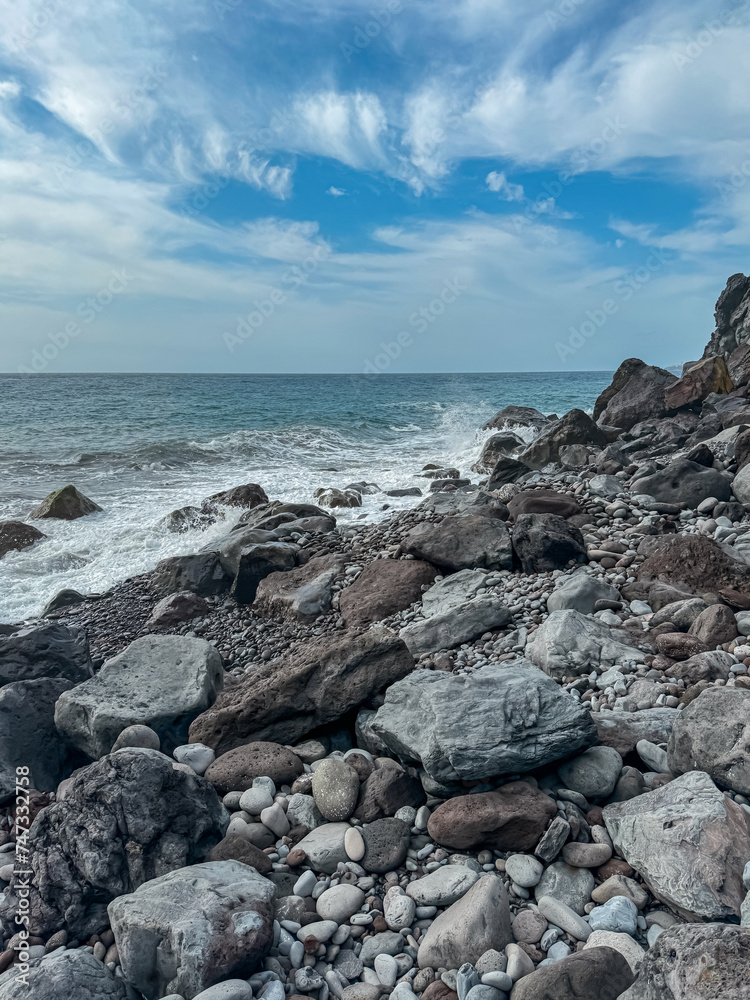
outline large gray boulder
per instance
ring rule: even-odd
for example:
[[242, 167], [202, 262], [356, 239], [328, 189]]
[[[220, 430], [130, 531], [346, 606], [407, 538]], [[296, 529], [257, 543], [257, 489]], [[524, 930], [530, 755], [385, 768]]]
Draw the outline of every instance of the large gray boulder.
[[707, 774], [695, 770], [656, 790], [604, 808], [604, 821], [616, 849], [641, 876], [652, 893], [687, 920], [724, 920], [739, 917], [745, 890], [742, 879], [744, 867], [750, 855], [750, 818], [741, 808], [718, 790]]
[[668, 750], [669, 767], [673, 773], [680, 774], [696, 770], [706, 772], [719, 787], [750, 795], [750, 690], [736, 687], [709, 687], [688, 705], [675, 722], [669, 739]]
[[516, 518], [512, 534], [513, 549], [520, 562], [523, 572], [528, 574], [551, 571], [563, 568], [572, 560], [581, 563], [587, 562], [588, 558], [582, 534], [579, 528], [571, 524], [565, 519], [554, 514], [536, 513], [526, 513]]
[[214, 596], [227, 592], [232, 582], [232, 578], [224, 569], [216, 551], [208, 551], [188, 555], [171, 557], [159, 562], [151, 575], [151, 585], [157, 594], [167, 596], [177, 592], [188, 591], [203, 597]]
[[426, 521], [421, 523], [409, 532], [401, 544], [407, 552], [442, 568], [453, 570], [483, 568], [489, 570], [511, 569], [512, 565], [512, 549], [509, 531], [504, 522], [497, 518], [483, 516], [479, 514], [469, 514], [462, 516], [450, 516], [437, 523]]
[[588, 617], [574, 610], [553, 611], [530, 638], [524, 652], [529, 660], [555, 679], [584, 674], [597, 667], [606, 669], [613, 666], [636, 665], [643, 661], [643, 652], [630, 644], [630, 636], [625, 630], [613, 629], [596, 619]]
[[258, 613], [273, 617], [310, 621], [331, 609], [333, 582], [344, 571], [343, 557], [327, 555], [311, 559], [306, 565], [285, 571], [273, 572], [259, 582], [252, 608]]
[[750, 995], [750, 929], [722, 923], [694, 924], [675, 924], [660, 934], [643, 958], [636, 980], [630, 988], [620, 996], [619, 1000], [739, 1000]]
[[[76, 772], [63, 798], [40, 811], [31, 828], [29, 842], [30, 866], [33, 872], [30, 894], [30, 932], [46, 936], [66, 926], [72, 937], [86, 938], [106, 924], [105, 903], [167, 872], [202, 860], [223, 836], [230, 819], [210, 782], [176, 768], [173, 761], [156, 750], [129, 749], [116, 752]], [[8, 928], [18, 912], [18, 893], [25, 885], [17, 874], [0, 906], [0, 917]]]
[[729, 500], [732, 490], [732, 480], [714, 469], [703, 466], [684, 458], [680, 458], [673, 461], [662, 470], [632, 482], [630, 489], [635, 494], [647, 494], [664, 503], [685, 503], [693, 509], [709, 497], [715, 497], [719, 500]]
[[639, 359], [631, 358], [621, 363], [614, 376], [611, 384], [599, 395], [594, 408], [594, 419], [603, 424], [629, 430], [636, 424], [645, 420], [664, 417], [668, 411], [664, 397], [665, 388], [677, 381], [676, 376], [664, 369], [648, 365]]
[[117, 976], [101, 961], [82, 949], [71, 949], [47, 956], [41, 961], [32, 962], [28, 975], [21, 975], [22, 970], [17, 964], [0, 976], [0, 1000], [93, 1000], [136, 1000], [137, 994], [125, 980]]
[[83, 494], [74, 485], [69, 485], [50, 494], [36, 507], [29, 514], [30, 519], [45, 519], [49, 518], [67, 520], [73, 520], [97, 512], [101, 512], [102, 508]]
[[403, 763], [419, 763], [438, 781], [474, 780], [529, 771], [588, 747], [596, 740], [595, 727], [588, 710], [529, 662], [520, 660], [506, 665], [488, 665], [466, 675], [416, 671], [387, 689], [385, 702], [371, 722], [373, 732]]
[[442, 968], [455, 969], [468, 962], [473, 964], [489, 949], [501, 950], [512, 941], [510, 909], [508, 895], [500, 878], [492, 873], [482, 877], [458, 900], [440, 914], [432, 923], [421, 939], [417, 959], [420, 968]]
[[511, 614], [502, 602], [500, 596], [489, 595], [475, 598], [441, 613], [412, 623], [401, 630], [399, 634], [411, 652], [416, 655], [423, 653], [452, 648], [465, 642], [470, 642], [490, 630], [504, 626], [512, 619]]
[[252, 603], [255, 598], [259, 582], [272, 573], [290, 570], [296, 565], [299, 546], [279, 541], [277, 535], [271, 531], [239, 525], [221, 542], [216, 546], [221, 564], [226, 573], [233, 578], [231, 592], [239, 603]]
[[189, 723], [212, 704], [223, 684], [223, 668], [219, 652], [205, 640], [180, 636], [163, 636], [151, 635], [135, 640], [121, 653], [104, 664], [96, 676], [63, 694], [58, 701], [55, 713], [55, 723], [62, 734], [87, 755], [96, 759], [108, 753], [123, 729], [136, 724], [148, 725], [159, 734], [165, 753], [187, 742]]
[[603, 447], [608, 443], [607, 436], [588, 414], [579, 409], [572, 409], [561, 418], [546, 425], [538, 437], [519, 455], [519, 460], [533, 469], [539, 470], [552, 463], [560, 462], [560, 447], [577, 444]]
[[427, 616], [441, 615], [475, 597], [486, 588], [488, 571], [479, 569], [466, 569], [448, 575], [428, 589], [422, 596], [423, 613]]
[[585, 570], [579, 570], [563, 579], [547, 600], [547, 606], [548, 612], [567, 610], [573, 610], [588, 616], [594, 612], [596, 602], [600, 600], [615, 601], [621, 600], [621, 596], [617, 588], [590, 574]]
[[30, 680], [46, 677], [64, 678], [76, 684], [86, 680], [94, 674], [86, 633], [79, 627], [68, 627], [58, 624], [46, 624], [39, 626], [19, 629], [7, 636], [0, 636], [0, 685], [18, 681]]
[[55, 703], [62, 693], [72, 687], [71, 681], [62, 678], [41, 678], [8, 684], [0, 688], [0, 802], [4, 802], [14, 794], [16, 785], [16, 767], [29, 767], [30, 786], [42, 792], [54, 791], [65, 774], [70, 748], [61, 737], [54, 724]]
[[189, 1000], [216, 983], [227, 978], [247, 979], [259, 966], [273, 944], [273, 910], [271, 902], [276, 887], [253, 868], [239, 861], [228, 860], [202, 863], [167, 873], [138, 887], [133, 893], [120, 896], [109, 904], [108, 911], [122, 968], [126, 978], [150, 1000], [176, 993]]

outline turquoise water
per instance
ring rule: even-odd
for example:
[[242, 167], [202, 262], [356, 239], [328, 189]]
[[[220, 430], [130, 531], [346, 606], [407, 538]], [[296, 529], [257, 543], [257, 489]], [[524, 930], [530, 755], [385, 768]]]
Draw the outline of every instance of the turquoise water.
[[[15, 621], [34, 614], [63, 586], [94, 592], [151, 567], [164, 556], [194, 550], [223, 529], [174, 536], [159, 522], [169, 511], [245, 481], [260, 482], [271, 498], [310, 500], [317, 486], [341, 486], [364, 479], [385, 489], [426, 484], [417, 474], [427, 462], [454, 465], [468, 473], [487, 435], [480, 426], [501, 407], [514, 403], [561, 414], [574, 406], [590, 410], [599, 392], [612, 380], [610, 372], [346, 376], [342, 375], [0, 375], [0, 519], [25, 517], [36, 501], [70, 481], [104, 508], [103, 512], [72, 523], [46, 522], [43, 528], [49, 537], [29, 551], [7, 555], [0, 563], [0, 621]], [[343, 517], [383, 517], [382, 504], [405, 505], [415, 501], [395, 501], [376, 494]]]

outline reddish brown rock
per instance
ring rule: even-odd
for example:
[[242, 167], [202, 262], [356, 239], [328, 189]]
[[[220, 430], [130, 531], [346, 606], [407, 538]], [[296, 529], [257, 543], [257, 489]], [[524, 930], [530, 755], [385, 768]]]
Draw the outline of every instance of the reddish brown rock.
[[737, 637], [738, 633], [735, 615], [728, 607], [721, 605], [711, 605], [700, 613], [689, 629], [689, 634], [704, 642], [708, 647], [712, 649], [721, 644], [728, 642]]
[[340, 593], [340, 612], [347, 626], [371, 624], [407, 608], [413, 603], [421, 599], [423, 585], [431, 584], [438, 572], [436, 567], [422, 560], [408, 560], [378, 559], [367, 565], [355, 582]]
[[665, 389], [664, 396], [666, 406], [671, 409], [676, 409], [704, 399], [711, 393], [730, 393], [734, 387], [724, 357], [715, 356], [707, 358], [693, 366], [680, 378]]
[[638, 552], [648, 556], [636, 571], [637, 580], [657, 580], [679, 588], [690, 594], [703, 594], [709, 592], [716, 592], [722, 588], [730, 588], [742, 591], [750, 590], [750, 567], [743, 561], [734, 557], [714, 541], [703, 535], [677, 535], [646, 538], [639, 546]]
[[508, 508], [512, 521], [523, 514], [553, 514], [566, 519], [583, 513], [582, 508], [571, 498], [554, 490], [542, 489], [540, 490], [526, 490], [518, 493], [508, 502]]
[[708, 652], [710, 647], [700, 639], [694, 636], [679, 632], [672, 632], [656, 636], [655, 644], [659, 652], [677, 661], [682, 661], [701, 653]]
[[238, 835], [231, 835], [226, 837], [215, 846], [209, 853], [206, 860], [210, 862], [217, 861], [236, 860], [256, 869], [261, 874], [267, 874], [272, 871], [273, 865], [266, 854], [243, 837]]
[[458, 1000], [458, 996], [456, 992], [448, 987], [442, 980], [437, 979], [426, 987], [422, 994], [422, 1000]]
[[506, 784], [493, 791], [454, 797], [433, 811], [428, 824], [428, 831], [431, 838], [441, 845], [459, 850], [485, 845], [501, 851], [530, 851], [537, 845], [549, 822], [557, 813], [555, 803], [550, 797], [527, 783], [520, 781]]
[[278, 785], [291, 783], [305, 770], [302, 762], [294, 753], [283, 746], [270, 742], [253, 742], [228, 751], [217, 758], [208, 768], [205, 773], [205, 778], [210, 781], [222, 796], [230, 791], [243, 791], [251, 787], [254, 779], [261, 776], [269, 776]]

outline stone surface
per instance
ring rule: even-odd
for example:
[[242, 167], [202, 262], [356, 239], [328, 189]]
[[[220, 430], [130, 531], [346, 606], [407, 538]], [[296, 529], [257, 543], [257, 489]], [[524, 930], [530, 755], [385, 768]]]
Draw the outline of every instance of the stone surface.
[[414, 881], [410, 882], [406, 888], [407, 894], [415, 901], [418, 906], [446, 906], [452, 904], [465, 895], [480, 877], [479, 873], [463, 865], [454, 865], [448, 864]]
[[94, 677], [61, 695], [55, 710], [55, 725], [77, 747], [92, 758], [98, 758], [107, 753], [123, 729], [134, 724], [148, 725], [159, 734], [165, 753], [187, 742], [188, 726], [192, 719], [211, 705], [223, 683], [223, 669], [219, 652], [205, 640], [178, 636], [152, 636], [136, 639], [121, 653], [107, 662]]
[[14, 551], [20, 551], [33, 545], [37, 541], [46, 537], [43, 533], [33, 526], [20, 521], [6, 520], [8, 521], [0, 521], [0, 559], [8, 553]]
[[343, 572], [344, 562], [340, 556], [323, 556], [312, 559], [305, 565], [287, 570], [271, 573], [259, 582], [252, 608], [258, 613], [278, 618], [288, 618], [303, 621], [310, 621], [330, 610], [332, 598], [332, 588], [335, 578]]
[[561, 446], [576, 444], [592, 445], [603, 447], [608, 443], [604, 433], [585, 412], [579, 409], [573, 409], [558, 420], [549, 423], [535, 440], [520, 454], [519, 459], [534, 469], [541, 469], [553, 462], [559, 461]]
[[31, 786], [41, 792], [54, 791], [65, 774], [71, 749], [60, 736], [54, 724], [54, 708], [58, 697], [72, 686], [71, 682], [63, 678], [41, 678], [34, 680], [20, 681], [0, 686], [0, 803], [15, 794], [16, 782], [16, 767], [27, 767]]
[[716, 592], [723, 588], [732, 588], [745, 592], [750, 590], [750, 566], [737, 557], [733, 549], [703, 535], [687, 535], [683, 536], [667, 536], [651, 540], [648, 548], [644, 553], [647, 557], [641, 564], [636, 572], [637, 579], [642, 581], [657, 580], [693, 593]]
[[594, 612], [596, 602], [600, 600], [615, 601], [621, 601], [620, 592], [613, 586], [608, 584], [584, 571], [577, 571], [562, 581], [562, 585], [557, 587], [547, 600], [547, 606], [548, 612], [567, 610], [573, 610], [588, 616]]
[[[41, 811], [32, 828], [29, 849], [34, 876], [31, 897], [31, 933], [51, 933], [65, 925], [72, 935], [84, 937], [101, 928], [105, 903], [168, 871], [199, 861], [223, 836], [229, 817], [208, 782], [175, 768], [171, 760], [156, 750], [130, 749], [114, 753], [75, 773], [63, 799]], [[0, 908], [2, 918], [13, 901], [14, 885]]]
[[255, 668], [235, 685], [222, 693], [212, 708], [198, 717], [190, 727], [190, 742], [203, 742], [220, 754], [251, 740], [268, 740], [292, 743], [302, 738], [315, 728], [333, 721], [407, 674], [413, 668], [413, 659], [404, 643], [389, 630], [381, 626], [374, 626], [365, 632], [308, 641], [278, 659]]
[[496, 518], [483, 516], [479, 514], [468, 514], [463, 516], [450, 516], [437, 523], [426, 521], [421, 523], [409, 532], [402, 543], [404, 549], [415, 556], [442, 568], [453, 570], [480, 568], [491, 570], [510, 569], [512, 565], [512, 549], [509, 531], [504, 522]]
[[356, 771], [343, 760], [336, 758], [330, 758], [321, 762], [314, 772], [312, 782], [312, 791], [315, 802], [323, 817], [332, 822], [348, 819], [353, 813], [358, 801], [360, 789], [360, 782]]
[[260, 582], [273, 573], [290, 571], [296, 564], [298, 546], [276, 541], [242, 544], [232, 552], [232, 558], [225, 556], [225, 550], [220, 550], [220, 558], [226, 571], [231, 572], [230, 566], [236, 562], [236, 570], [230, 591], [239, 604], [251, 604], [255, 599]]
[[166, 596], [155, 605], [151, 616], [146, 627], [168, 628], [206, 615], [210, 610], [210, 606], [204, 598], [186, 589]]
[[584, 944], [583, 952], [585, 952], [592, 948], [610, 948], [619, 953], [628, 964], [634, 976], [637, 975], [645, 954], [645, 950], [634, 938], [627, 934], [602, 930], [594, 930]]
[[422, 597], [423, 614], [428, 617], [441, 615], [457, 607], [478, 596], [479, 592], [486, 587], [487, 571], [478, 569], [465, 569], [446, 576], [427, 590]]
[[45, 958], [44, 962], [32, 966], [27, 976], [19, 978], [21, 970], [19, 966], [12, 967], [0, 977], [0, 1000], [92, 1000], [136, 1000], [135, 991], [122, 979], [117, 977], [99, 959], [81, 950], [68, 950]]
[[268, 498], [264, 489], [259, 484], [249, 483], [216, 493], [209, 497], [206, 503], [240, 508], [246, 511], [268, 503]]
[[685, 502], [689, 507], [694, 508], [708, 497], [715, 497], [719, 500], [728, 500], [731, 493], [731, 481], [713, 468], [708, 468], [686, 459], [676, 459], [660, 471], [633, 482], [630, 487], [634, 493], [642, 493], [652, 495], [658, 502], [671, 503]]
[[293, 751], [279, 744], [265, 741], [260, 741], [245, 744], [218, 756], [205, 772], [206, 779], [212, 783], [219, 793], [223, 795], [230, 791], [243, 791], [251, 787], [255, 779], [262, 776], [269, 777], [278, 785], [291, 783], [305, 770], [302, 762]]
[[533, 849], [557, 811], [554, 800], [526, 782], [511, 782], [491, 791], [453, 797], [435, 809], [428, 822], [428, 833], [436, 843], [458, 850], [484, 846], [503, 851], [524, 851]]
[[510, 431], [504, 432], [492, 435], [485, 442], [478, 459], [472, 467], [474, 471], [483, 472], [490, 472], [501, 458], [507, 457], [523, 448], [525, 444], [522, 438]]
[[204, 597], [215, 596], [223, 593], [229, 589], [232, 579], [226, 572], [222, 566], [217, 552], [210, 551], [180, 556], [170, 557], [159, 562], [151, 575], [151, 584], [154, 592], [165, 596], [173, 593], [188, 591]]
[[645, 954], [635, 983], [621, 996], [620, 1000], [738, 1000], [747, 996], [750, 985], [750, 930], [721, 923], [702, 924], [678, 924], [665, 930]]
[[344, 842], [346, 834], [351, 828], [347, 822], [323, 824], [312, 831], [295, 846], [305, 852], [311, 866], [314, 870], [330, 874], [336, 871], [338, 864], [348, 860]]
[[617, 1000], [632, 983], [634, 977], [628, 964], [623, 957], [611, 948], [599, 947], [570, 955], [550, 965], [544, 966], [518, 981], [513, 990], [513, 1000]]
[[397, 757], [406, 763], [421, 763], [429, 774], [440, 780], [450, 781], [482, 778], [528, 771], [589, 746], [595, 740], [595, 727], [588, 711], [527, 661], [519, 660], [509, 664], [485, 666], [468, 675], [455, 675], [419, 670], [388, 688], [384, 703], [371, 723], [373, 731]]
[[217, 861], [237, 861], [256, 869], [261, 874], [269, 874], [272, 870], [272, 863], [266, 854], [243, 837], [235, 835], [228, 835], [223, 839], [207, 854], [206, 860], [210, 862]]
[[444, 612], [422, 620], [418, 620], [400, 630], [399, 634], [413, 655], [445, 649], [450, 649], [463, 643], [472, 641], [488, 631], [508, 624], [512, 616], [499, 597], [490, 595], [476, 597], [462, 604], [454, 606]]
[[690, 627], [689, 633], [705, 643], [711, 648], [729, 642], [738, 635], [737, 624], [734, 614], [728, 607], [721, 605], [711, 605], [699, 614]]
[[560, 765], [558, 773], [565, 787], [580, 793], [589, 799], [605, 798], [611, 794], [619, 778], [623, 763], [620, 754], [609, 746], [596, 746], [589, 749], [577, 757]]
[[694, 771], [706, 772], [719, 787], [731, 789], [750, 796], [750, 690], [736, 687], [710, 687], [704, 691], [684, 709], [674, 724], [668, 746], [669, 769], [676, 774]]
[[580, 529], [563, 518], [553, 514], [523, 514], [516, 517], [512, 534], [513, 549], [520, 562], [522, 571], [527, 574], [551, 571], [565, 567], [569, 561], [586, 562], [588, 557]]
[[599, 395], [594, 408], [594, 419], [603, 424], [615, 426], [627, 431], [641, 421], [666, 416], [667, 408], [664, 398], [664, 389], [677, 381], [676, 376], [662, 368], [648, 365], [639, 359], [631, 358], [621, 363], [614, 376], [611, 384]]
[[596, 619], [590, 618], [574, 610], [553, 611], [528, 640], [525, 652], [527, 658], [546, 673], [556, 679], [588, 673], [595, 667], [607, 668], [627, 664], [636, 665], [642, 661], [643, 653], [630, 644], [630, 634], [623, 629], [613, 629]]
[[672, 729], [674, 722], [679, 717], [679, 710], [668, 708], [652, 708], [629, 713], [621, 713], [605, 712], [592, 714], [600, 743], [614, 748], [623, 757], [635, 749], [639, 741], [644, 739], [657, 744], [666, 742]]
[[94, 673], [86, 634], [82, 628], [68, 627], [58, 624], [46, 624], [40, 626], [16, 629], [11, 635], [0, 635], [0, 685], [20, 681], [34, 680], [44, 677], [63, 678], [77, 684], [90, 678]]
[[431, 585], [438, 571], [429, 563], [419, 560], [377, 559], [367, 565], [357, 579], [340, 593], [339, 605], [342, 618], [348, 627], [367, 625], [381, 620], [408, 607], [422, 597], [422, 585]]
[[550, 418], [535, 408], [515, 405], [509, 405], [501, 410], [492, 418], [483, 425], [483, 429], [494, 429], [505, 430], [515, 428], [529, 429], [538, 431], [550, 423]]
[[29, 513], [29, 519], [52, 519], [73, 520], [97, 512], [101, 512], [102, 508], [78, 491], [76, 487], [69, 485], [50, 494], [36, 507]]
[[750, 819], [739, 806], [722, 794], [704, 772], [690, 772], [662, 787], [625, 802], [609, 805], [604, 808], [604, 822], [617, 850], [641, 876], [652, 893], [688, 920], [720, 920], [739, 916], [745, 892], [742, 880], [743, 868], [750, 854]]
[[475, 962], [490, 948], [501, 949], [512, 940], [510, 911], [507, 893], [500, 879], [490, 873], [481, 877], [466, 894], [437, 917], [421, 939], [417, 959], [420, 968], [438, 968], [457, 969], [465, 962]]
[[669, 409], [677, 409], [705, 399], [710, 393], [725, 394], [731, 392], [734, 387], [726, 362], [720, 355], [704, 359], [693, 366], [675, 382], [668, 385], [664, 392], [665, 403]]
[[411, 806], [417, 808], [425, 802], [425, 795], [421, 782], [412, 769], [404, 769], [394, 762], [383, 763], [367, 777], [361, 786], [359, 801], [354, 816], [362, 822], [371, 822], [376, 819], [394, 815], [404, 806]]
[[405, 860], [409, 846], [410, 833], [409, 828], [404, 822], [395, 818], [383, 818], [365, 826], [362, 831], [365, 844], [365, 853], [360, 863], [365, 870], [376, 874], [380, 874], [397, 869]]
[[594, 887], [594, 878], [589, 870], [570, 866], [564, 862], [558, 861], [547, 867], [535, 888], [535, 896], [538, 902], [542, 897], [551, 897], [563, 903], [579, 916], [583, 915], [585, 905], [590, 901], [591, 893]]
[[525, 514], [550, 514], [564, 518], [568, 518], [582, 514], [583, 510], [577, 502], [569, 496], [551, 489], [535, 489], [531, 490], [522, 490], [514, 495], [508, 502], [508, 509], [511, 519], [515, 520]]
[[108, 912], [125, 978], [150, 999], [176, 992], [189, 1000], [221, 979], [247, 977], [257, 969], [273, 943], [273, 884], [251, 868], [236, 861], [217, 861], [190, 866], [160, 876], [109, 903]]

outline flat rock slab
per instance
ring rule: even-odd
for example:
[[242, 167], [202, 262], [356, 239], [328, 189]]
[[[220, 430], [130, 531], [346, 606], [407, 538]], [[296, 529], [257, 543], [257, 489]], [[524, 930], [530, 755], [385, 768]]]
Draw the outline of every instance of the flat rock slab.
[[526, 782], [510, 782], [495, 790], [451, 798], [435, 809], [428, 822], [428, 832], [433, 841], [450, 848], [462, 850], [484, 845], [503, 851], [528, 851], [533, 849], [545, 831], [548, 823], [557, 813], [555, 802], [547, 795]]
[[450, 649], [463, 643], [472, 641], [490, 630], [502, 627], [511, 621], [512, 616], [499, 596], [479, 596], [425, 619], [416, 621], [400, 630], [400, 635], [413, 655], [445, 649]]
[[275, 890], [274, 884], [248, 866], [236, 861], [217, 861], [186, 867], [159, 877], [142, 885], [133, 893], [121, 896], [110, 903], [108, 912], [125, 978], [149, 998], [161, 997], [177, 992], [188, 1000], [226, 977], [247, 979], [257, 969], [273, 944], [273, 912], [271, 903]]
[[86, 632], [81, 628], [64, 626], [60, 624], [46, 624], [41, 626], [19, 629], [9, 636], [0, 636], [0, 684], [50, 677], [66, 678], [76, 685], [94, 676]]
[[388, 688], [384, 704], [370, 723], [375, 734], [404, 763], [420, 763], [438, 781], [471, 780], [528, 771], [588, 747], [596, 740], [595, 727], [589, 712], [577, 700], [562, 692], [558, 685], [527, 661], [521, 659], [504, 665], [488, 665], [466, 676], [419, 670]]
[[412, 559], [407, 560], [377, 559], [367, 565], [357, 579], [340, 593], [339, 604], [341, 615], [347, 626], [362, 626], [377, 622], [407, 608], [422, 597], [422, 586], [431, 584], [438, 572], [435, 566], [422, 560]]
[[464, 516], [449, 516], [437, 523], [425, 521], [410, 531], [402, 543], [406, 551], [439, 567], [454, 570], [482, 568], [489, 570], [511, 569], [512, 565], [512, 548], [510, 534], [504, 522], [496, 518], [483, 516], [479, 514], [468, 514]]
[[336, 719], [409, 673], [413, 667], [413, 658], [406, 646], [393, 632], [381, 626], [374, 626], [365, 632], [322, 638], [291, 649], [285, 656], [256, 668], [235, 685], [221, 693], [212, 708], [200, 715], [190, 726], [190, 741], [204, 743], [220, 754], [252, 740], [268, 741], [289, 744], [300, 740], [311, 731]]
[[122, 730], [134, 724], [148, 725], [159, 734], [165, 753], [187, 742], [189, 722], [212, 704], [223, 683], [223, 669], [220, 655], [213, 645], [201, 639], [178, 636], [152, 636], [136, 639], [122, 653], [105, 663], [96, 676], [67, 692], [59, 699], [55, 713], [55, 722], [58, 728], [72, 743], [89, 756], [96, 759], [108, 753]]
[[746, 892], [742, 879], [743, 869], [750, 855], [750, 817], [737, 805], [719, 791], [706, 773], [695, 771], [686, 774], [660, 788], [624, 802], [605, 806], [603, 820], [617, 850], [641, 876], [652, 893], [687, 920], [724, 920], [738, 916]]

